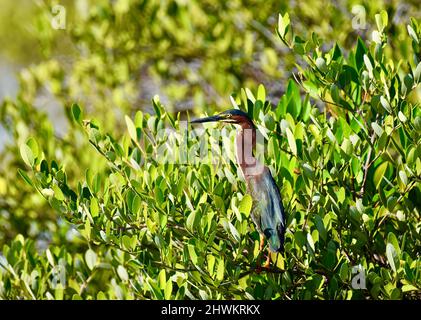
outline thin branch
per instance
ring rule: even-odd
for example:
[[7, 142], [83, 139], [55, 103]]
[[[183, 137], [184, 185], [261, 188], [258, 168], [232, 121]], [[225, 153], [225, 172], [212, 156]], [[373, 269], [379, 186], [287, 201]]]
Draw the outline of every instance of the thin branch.
[[98, 269], [96, 267], [92, 272], [90, 276], [84, 281], [80, 288], [79, 292], [79, 296], [82, 296], [83, 292], [84, 292], [88, 285], [92, 280], [96, 273]]
[[[370, 147], [365, 164], [363, 169], [364, 171], [364, 175], [362, 183], [362, 186], [359, 194], [361, 198], [364, 196], [366, 180], [367, 180], [368, 171], [372, 162], [370, 162], [371, 155], [373, 150], [372, 147]], [[374, 142], [375, 134], [373, 131], [371, 138], [371, 144], [375, 143]]]

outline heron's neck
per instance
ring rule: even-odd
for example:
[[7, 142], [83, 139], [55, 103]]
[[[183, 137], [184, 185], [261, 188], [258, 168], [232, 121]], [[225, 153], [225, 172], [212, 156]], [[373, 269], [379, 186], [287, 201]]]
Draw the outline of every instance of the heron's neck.
[[262, 169], [262, 165], [256, 159], [253, 154], [256, 148], [256, 130], [255, 126], [251, 123], [246, 122], [241, 124], [241, 130], [237, 133], [236, 140], [236, 148], [237, 162], [241, 169], [245, 177], [253, 175], [260, 174]]

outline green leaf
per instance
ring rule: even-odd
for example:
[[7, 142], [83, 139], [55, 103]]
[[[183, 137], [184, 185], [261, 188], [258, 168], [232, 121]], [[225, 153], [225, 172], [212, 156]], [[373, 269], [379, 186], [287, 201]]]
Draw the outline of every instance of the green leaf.
[[98, 193], [100, 190], [102, 181], [101, 180], [101, 175], [98, 173], [97, 175], [96, 173], [92, 181], [92, 190], [94, 193]]
[[371, 126], [378, 137], [380, 137], [382, 135], [384, 131], [383, 130], [376, 122], [373, 122], [372, 121]]
[[[352, 82], [359, 84], [359, 79], [357, 71], [352, 67], [347, 65], [344, 65], [338, 79], [338, 84], [340, 88], [345, 90], [351, 83]], [[362, 56], [361, 59], [363, 59]]]
[[104, 292], [100, 291], [97, 293], [96, 299], [99, 300], [108, 300], [106, 294], [105, 296]]
[[217, 280], [222, 281], [224, 279], [225, 267], [224, 260], [222, 259], [220, 259], [218, 263], [217, 272]]
[[[401, 92], [404, 96], [408, 94], [412, 89], [414, 82], [414, 80], [412, 74], [408, 74], [406, 75], [405, 75], [403, 83], [401, 90]], [[400, 110], [399, 113], [403, 114]]]
[[287, 33], [288, 27], [290, 24], [290, 20], [289, 15], [290, 14], [286, 13], [285, 14], [283, 17], [280, 13], [278, 19], [278, 30], [279, 34], [283, 37], [285, 37], [286, 33]]
[[347, 263], [346, 262], [342, 264], [340, 268], [339, 274], [342, 281], [347, 282], [349, 277], [349, 268]]
[[399, 177], [404, 186], [407, 186], [408, 182], [408, 179], [406, 174], [405, 171], [401, 170], [399, 172]]
[[208, 270], [210, 275], [213, 276], [214, 272], [214, 267], [216, 259], [215, 256], [211, 255], [207, 255], [207, 264]]
[[167, 300], [171, 299], [173, 287], [171, 279], [169, 279], [166, 284], [164, 292], [165, 294], [165, 299]]
[[195, 230], [194, 225], [196, 218], [195, 220], [196, 216], [196, 211], [192, 211], [194, 212], [191, 212], [187, 218], [186, 225], [188, 230], [193, 231]]
[[395, 259], [397, 255], [393, 245], [391, 243], [387, 243], [386, 248], [386, 256], [389, 263], [389, 264], [394, 272], [396, 272], [396, 270]]
[[246, 94], [247, 99], [251, 101], [253, 105], [256, 101], [256, 99], [253, 94], [249, 88], [246, 88], [244, 89]]
[[314, 179], [315, 175], [314, 174], [314, 170], [312, 166], [307, 163], [304, 163], [303, 166], [304, 175], [308, 178], [310, 179]]
[[417, 116], [414, 121], [414, 123], [415, 129], [419, 132], [421, 132], [421, 117], [419, 116]]
[[297, 118], [301, 112], [302, 105], [301, 104], [301, 99], [299, 86], [293, 81], [291, 80], [290, 79], [288, 83], [286, 95], [288, 98], [286, 109], [286, 112], [291, 114], [293, 118]]
[[196, 265], [198, 261], [198, 258], [193, 245], [189, 244], [188, 247], [189, 255], [191, 259], [192, 263]]
[[125, 267], [121, 265], [119, 265], [117, 269], [117, 273], [121, 280], [124, 281], [128, 281], [129, 278], [128, 275], [127, 271]]
[[394, 209], [397, 203], [397, 198], [394, 196], [390, 196], [387, 200], [387, 207], [389, 211], [393, 212]]
[[379, 13], [381, 14], [376, 14], [375, 17], [377, 27], [380, 32], [383, 32], [384, 28], [387, 26], [388, 22], [388, 15], [386, 11], [384, 10], [383, 10]]
[[143, 112], [141, 111], [137, 111], [135, 115], [135, 120], [134, 122], [136, 127], [139, 128], [143, 128]]
[[46, 253], [47, 259], [50, 265], [54, 267], [55, 265], [55, 260], [52, 253], [51, 253], [50, 249], [46, 249]]
[[402, 295], [401, 294], [401, 290], [398, 288], [394, 288], [396, 289], [393, 289], [390, 296], [392, 300], [400, 300]]
[[405, 123], [408, 119], [406, 117], [402, 112], [403, 111], [399, 111], [398, 114], [398, 116], [399, 120]]
[[351, 156], [353, 151], [353, 147], [351, 141], [349, 139], [345, 138], [342, 143], [341, 148], [346, 155]]
[[85, 225], [82, 235], [83, 234], [88, 241], [90, 241], [92, 228], [91, 225], [90, 221], [91, 220], [87, 219], [86, 218]]
[[[59, 283], [58, 285], [57, 283], [56, 289], [55, 287], [54, 294], [55, 300], [63, 300], [64, 289], [61, 283]], [[73, 295], [72, 298], [73, 300]], [[75, 298], [74, 300], [76, 300]]]
[[263, 104], [266, 100], [266, 95], [265, 88], [261, 83], [258, 87], [257, 96], [257, 100], [259, 100], [263, 102]]
[[337, 103], [338, 103], [340, 98], [339, 93], [338, 87], [334, 84], [332, 84], [330, 90], [331, 96], [333, 101]]
[[161, 112], [162, 107], [160, 103], [160, 100], [158, 95], [155, 95], [152, 100], [154, 109], [156, 114], [158, 118], [160, 118], [162, 113]]
[[416, 83], [419, 83], [421, 78], [421, 61], [417, 66], [414, 72], [414, 79]]
[[132, 250], [132, 242], [130, 237], [126, 235], [123, 235], [121, 239], [123, 246], [126, 250]]
[[141, 205], [141, 198], [136, 194], [132, 194], [132, 196], [128, 204], [129, 208], [129, 210], [135, 214], [136, 214], [139, 212]]
[[87, 267], [88, 265], [89, 270], [93, 270], [97, 262], [97, 255], [92, 249], [88, 249], [85, 253], [85, 260]]
[[240, 235], [238, 231], [235, 227], [231, 222], [228, 222], [229, 228], [232, 235], [234, 239], [235, 239], [238, 243], [241, 239]]
[[82, 124], [82, 113], [81, 109], [78, 104], [74, 103], [71, 107], [71, 113], [75, 122], [81, 124]]
[[39, 154], [39, 148], [37, 143], [35, 139], [33, 138], [29, 138], [26, 143], [31, 150], [34, 158], [37, 158]]
[[28, 145], [24, 144], [23, 143], [20, 147], [20, 153], [22, 158], [25, 163], [26, 164], [31, 167], [33, 166], [35, 161], [34, 158], [32, 151]]
[[253, 201], [251, 196], [248, 194], [246, 194], [242, 199], [240, 202], [239, 207], [238, 206], [239, 211], [243, 213], [247, 216], [249, 215], [251, 210]]
[[296, 231], [294, 235], [295, 240], [299, 247], [302, 248], [306, 243], [306, 236], [305, 236], [303, 231], [299, 230], [300, 231]]
[[336, 42], [333, 50], [334, 50], [332, 57], [332, 60], [338, 60], [341, 56], [342, 58], [342, 53], [340, 48]]
[[363, 58], [364, 54], [368, 53], [367, 52], [367, 49], [363, 41], [360, 37], [358, 37], [357, 44], [356, 52], [355, 55], [355, 59], [357, 70], [360, 70], [362, 67], [364, 63]]
[[400, 246], [398, 241], [394, 233], [390, 232], [389, 231], [387, 238], [387, 242], [392, 244], [394, 248], [396, 253], [400, 256]]
[[384, 97], [385, 96], [381, 96], [380, 98], [380, 102], [383, 107], [388, 113], [392, 113], [392, 111], [391, 107], [389, 103]]
[[402, 292], [420, 291], [420, 289], [419, 289], [413, 285], [409, 284], [405, 284], [407, 285], [403, 285], [402, 288]]
[[290, 147], [292, 153], [296, 156], [297, 156], [297, 148], [295, 138], [293, 134], [290, 129], [291, 128], [286, 128], [286, 131], [288, 143]]
[[315, 62], [316, 65], [319, 70], [324, 73], [328, 71], [328, 70], [325, 59], [321, 57], [318, 57]]
[[382, 39], [381, 34], [379, 31], [373, 31], [372, 34], [372, 39], [376, 44], [380, 44], [382, 43]]
[[408, 25], [407, 27], [408, 33], [413, 40], [414, 40], [418, 45], [419, 41], [418, 37], [416, 33], [412, 27], [413, 26]]
[[369, 72], [370, 77], [373, 77], [373, 67], [369, 58], [366, 54], [363, 56], [364, 62], [366, 67], [368, 72]]
[[167, 279], [166, 278], [166, 273], [165, 269], [163, 269], [159, 272], [158, 276], [159, 284], [161, 290], [164, 290], [166, 286]]
[[382, 21], [383, 27], [386, 27], [388, 24], [388, 15], [386, 10], [382, 10], [380, 13]]
[[375, 171], [373, 179], [374, 184], [377, 190], [379, 187], [381, 182], [386, 171], [388, 166], [388, 162], [384, 162], [378, 166]]
[[64, 195], [60, 188], [59, 189], [58, 185], [53, 185], [52, 188], [54, 192], [54, 196], [57, 200], [62, 201], [65, 199]]
[[18, 167], [18, 172], [19, 174], [23, 179], [26, 183], [32, 187], [34, 187], [34, 186], [31, 179], [29, 177], [26, 172], [25, 172], [19, 168]]
[[54, 190], [50, 188], [45, 188], [41, 190], [41, 194], [46, 198], [48, 199], [54, 196]]
[[310, 233], [307, 233], [307, 242], [312, 250], [315, 251], [315, 245], [312, 237]]
[[99, 207], [98, 202], [96, 198], [92, 197], [90, 201], [90, 211], [91, 215], [93, 218], [98, 216], [99, 214]]
[[137, 130], [131, 118], [126, 115], [125, 118], [126, 123], [128, 130], [130, 136], [133, 141], [137, 142]]
[[310, 97], [309, 94], [306, 94], [305, 98], [302, 104], [301, 117], [302, 121], [306, 123], [308, 120], [310, 115], [311, 109]]

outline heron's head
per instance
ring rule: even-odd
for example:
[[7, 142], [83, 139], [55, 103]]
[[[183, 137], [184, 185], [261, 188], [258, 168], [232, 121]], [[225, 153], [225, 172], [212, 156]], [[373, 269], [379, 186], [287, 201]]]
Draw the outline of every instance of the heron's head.
[[213, 116], [197, 119], [190, 122], [193, 124], [197, 123], [214, 122], [219, 122], [235, 124], [243, 125], [244, 124], [253, 124], [252, 120], [249, 117], [246, 113], [240, 110], [236, 109], [232, 109], [223, 112], [219, 114]]

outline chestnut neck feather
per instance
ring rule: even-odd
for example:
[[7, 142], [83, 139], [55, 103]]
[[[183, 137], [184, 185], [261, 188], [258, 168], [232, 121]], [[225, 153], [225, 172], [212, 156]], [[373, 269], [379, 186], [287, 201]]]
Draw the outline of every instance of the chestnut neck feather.
[[248, 172], [253, 171], [252, 169], [259, 165], [258, 161], [253, 155], [256, 145], [256, 129], [252, 121], [248, 119], [243, 119], [245, 120], [237, 124], [241, 126], [241, 130], [237, 133], [236, 140], [236, 152], [237, 162], [241, 169], [245, 177], [249, 176]]
[[238, 122], [238, 126], [239, 124], [243, 130], [246, 129], [250, 129], [255, 130], [255, 126], [253, 122], [249, 118], [242, 116], [241, 116], [237, 118]]

